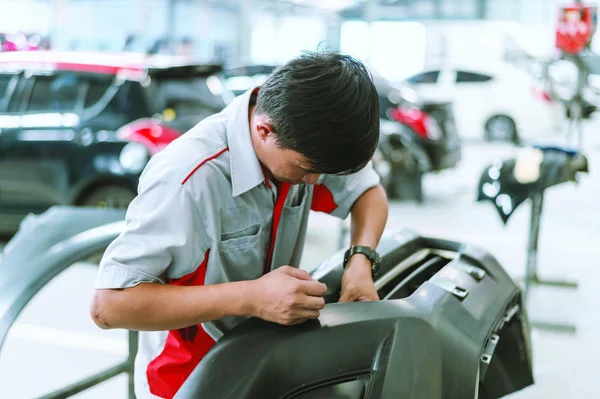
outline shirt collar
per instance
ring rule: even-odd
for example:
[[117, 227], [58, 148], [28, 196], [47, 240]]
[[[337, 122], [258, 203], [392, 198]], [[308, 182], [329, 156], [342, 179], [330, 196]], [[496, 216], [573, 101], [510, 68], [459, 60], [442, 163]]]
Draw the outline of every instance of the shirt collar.
[[265, 178], [262, 171], [260, 163], [255, 153], [251, 138], [248, 116], [249, 103], [254, 87], [238, 97], [229, 105], [230, 108], [227, 123], [227, 139], [229, 148], [232, 185], [232, 193], [234, 197], [238, 196], [248, 191], [264, 182]]

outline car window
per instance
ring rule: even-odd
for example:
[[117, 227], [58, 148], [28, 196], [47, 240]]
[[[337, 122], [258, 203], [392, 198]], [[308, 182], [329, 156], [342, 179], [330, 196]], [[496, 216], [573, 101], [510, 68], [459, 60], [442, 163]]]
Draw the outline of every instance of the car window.
[[10, 82], [13, 76], [14, 75], [0, 74], [0, 103], [2, 103], [5, 99]]
[[438, 79], [440, 74], [440, 70], [434, 70], [432, 71], [424, 72], [413, 76], [405, 80], [408, 82], [412, 84], [413, 84], [436, 83]]
[[174, 105], [179, 105], [183, 107], [197, 107], [210, 108], [218, 112], [222, 110], [226, 105], [220, 91], [223, 91], [222, 83], [217, 77], [212, 76], [206, 78], [182, 79], [180, 78], [162, 79], [158, 82], [159, 94], [164, 105], [173, 108]]
[[89, 108], [97, 104], [100, 99], [104, 96], [108, 89], [113, 83], [113, 79], [105, 78], [90, 78], [88, 81], [88, 85], [85, 98], [84, 105], [85, 108]]
[[488, 75], [463, 71], [457, 71], [456, 78], [456, 83], [469, 83], [480, 82], [478, 83], [490, 81], [492, 77]]
[[107, 111], [117, 114], [118, 113], [126, 115], [130, 120], [134, 120], [151, 116], [147, 100], [144, 91], [144, 89], [139, 82], [128, 81], [123, 84], [115, 95], [111, 100], [107, 108]]
[[[152, 112], [149, 106], [148, 101], [143, 88], [139, 82], [133, 81], [127, 81], [121, 84], [112, 97], [107, 99], [103, 98], [108, 91], [113, 89], [112, 83], [105, 80], [90, 80], [85, 101], [87, 113], [93, 107], [98, 105], [102, 106], [97, 113], [95, 111], [90, 118], [90, 123], [94, 126], [104, 129], [117, 129], [128, 123], [138, 119], [152, 116]], [[105, 106], [100, 102], [106, 102]]]
[[0, 74], [0, 112], [7, 111], [13, 100], [16, 96], [14, 94], [14, 89], [13, 85], [18, 77], [12, 74]]
[[29, 96], [29, 100], [25, 109], [30, 112], [48, 112], [75, 111], [80, 93], [81, 81], [79, 75], [72, 73], [61, 73], [53, 76], [37, 76], [34, 81], [32, 90]]
[[384, 118], [382, 119], [388, 118], [388, 114], [392, 109], [396, 107], [396, 105], [389, 100], [388, 96], [383, 95], [379, 93], [378, 92], [379, 106], [380, 114], [380, 118]]
[[222, 81], [215, 76], [210, 76], [190, 79], [176, 78], [162, 79], [157, 82], [157, 88], [158, 94], [162, 108], [174, 111], [172, 120], [166, 122], [173, 127], [182, 132], [187, 131], [204, 118], [219, 112], [227, 106], [225, 98], [222, 94], [222, 90], [229, 90], [222, 86]]

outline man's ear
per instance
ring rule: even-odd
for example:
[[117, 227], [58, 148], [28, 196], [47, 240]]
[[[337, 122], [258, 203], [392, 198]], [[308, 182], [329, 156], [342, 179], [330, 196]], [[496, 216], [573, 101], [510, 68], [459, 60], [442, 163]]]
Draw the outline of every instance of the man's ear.
[[269, 121], [265, 119], [266, 120], [258, 120], [256, 123], [256, 128], [259, 138], [264, 141], [265, 140], [271, 136], [272, 138], [274, 135], [274, 131], [273, 127], [269, 122]]

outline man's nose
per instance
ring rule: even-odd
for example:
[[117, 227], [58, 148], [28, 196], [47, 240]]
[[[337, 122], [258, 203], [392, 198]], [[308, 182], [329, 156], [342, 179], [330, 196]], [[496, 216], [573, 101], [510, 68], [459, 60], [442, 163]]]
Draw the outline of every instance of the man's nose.
[[320, 174], [316, 173], [307, 173], [309, 174], [305, 174], [302, 178], [302, 181], [306, 184], [308, 184], [313, 185], [317, 183], [320, 176]]

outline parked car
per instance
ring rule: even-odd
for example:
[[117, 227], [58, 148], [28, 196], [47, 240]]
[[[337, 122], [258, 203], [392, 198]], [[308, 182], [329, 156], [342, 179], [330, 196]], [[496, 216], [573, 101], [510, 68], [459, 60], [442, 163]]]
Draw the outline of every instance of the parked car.
[[561, 103], [554, 100], [543, 90], [543, 86], [538, 86], [530, 74], [513, 66], [501, 64], [489, 65], [458, 65], [444, 64], [427, 68], [423, 71], [406, 79], [407, 83], [413, 85], [424, 98], [435, 99], [450, 99], [454, 105], [457, 130], [462, 138], [483, 138], [487, 140], [504, 140], [519, 143], [521, 139], [529, 139], [561, 132], [564, 126], [565, 110]]
[[[374, 75], [374, 81], [379, 97], [381, 117], [389, 120], [398, 122], [408, 128], [407, 132], [411, 133], [413, 141], [421, 146], [429, 158], [430, 167], [429, 171], [439, 171], [454, 167], [459, 163], [462, 157], [462, 148], [460, 139], [455, 126], [453, 106], [451, 102], [428, 100], [420, 97], [411, 87], [402, 85], [394, 85], [379, 75]], [[400, 147], [399, 139], [396, 144]]]
[[51, 52], [14, 52], [0, 54], [0, 230], [14, 231], [21, 219], [30, 212], [39, 213], [54, 205], [77, 205], [111, 207], [126, 207], [135, 196], [139, 176], [149, 158], [202, 119], [223, 109], [234, 97], [223, 85], [219, 65], [179, 65], [176, 58], [148, 58], [142, 55], [66, 53]]

